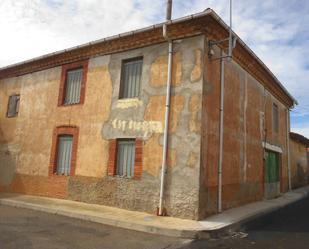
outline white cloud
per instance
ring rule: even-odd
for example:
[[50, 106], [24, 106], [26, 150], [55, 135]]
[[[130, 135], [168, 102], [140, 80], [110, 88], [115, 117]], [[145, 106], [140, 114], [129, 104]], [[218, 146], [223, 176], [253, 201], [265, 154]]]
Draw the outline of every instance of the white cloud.
[[[275, 74], [278, 78], [299, 102], [299, 106], [294, 109], [292, 113], [292, 127], [308, 135], [309, 119], [309, 52], [309, 31], [305, 23], [309, 23], [309, 2], [305, 0], [262, 0], [260, 1], [250, 0], [244, 1], [234, 1], [233, 12], [233, 28], [236, 32]], [[189, 11], [195, 12], [209, 7], [213, 9], [228, 23], [229, 19], [229, 0], [193, 0], [189, 6]]]
[[296, 124], [295, 127], [292, 128], [291, 131], [301, 134], [306, 137], [309, 138], [309, 122], [305, 122], [307, 123]]
[[[0, 5], [0, 28], [1, 32], [0, 61], [0, 67], [44, 54], [70, 47], [115, 34], [146, 26], [163, 20], [165, 15], [165, 0], [123, 0], [119, 1], [99, 0], [76, 0], [72, 1], [58, 0], [1, 0]], [[309, 3], [305, 0], [264, 0], [258, 1], [252, 0], [234, 1], [234, 29], [240, 36], [278, 77], [292, 94], [299, 100], [300, 105], [292, 114], [292, 127], [308, 124], [309, 120], [309, 58], [309, 32], [306, 23], [309, 23]], [[177, 17], [202, 11], [209, 7], [213, 8], [224, 20], [228, 22], [228, 0], [174, 0], [173, 17]]]
[[1, 43], [0, 51], [1, 55], [0, 60], [0, 66], [4, 66], [13, 63], [58, 50], [84, 43], [111, 35], [152, 24], [152, 20], [156, 18], [161, 9], [163, 2], [159, 2], [147, 0], [137, 1], [123, 0], [116, 3], [106, 0], [84, 0], [70, 1], [48, 0], [23, 0], [19, 1], [3, 0], [0, 3], [0, 17]]

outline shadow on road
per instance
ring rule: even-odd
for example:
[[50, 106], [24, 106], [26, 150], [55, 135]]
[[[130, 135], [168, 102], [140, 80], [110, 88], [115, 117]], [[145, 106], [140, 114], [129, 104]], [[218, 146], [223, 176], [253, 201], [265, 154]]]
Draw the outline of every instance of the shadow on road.
[[237, 235], [237, 233], [233, 234], [229, 237], [222, 238], [215, 240], [197, 240], [180, 248], [183, 249], [258, 249], [309, 249], [309, 197], [296, 203], [290, 205], [285, 208], [251, 222], [246, 225], [240, 236]]

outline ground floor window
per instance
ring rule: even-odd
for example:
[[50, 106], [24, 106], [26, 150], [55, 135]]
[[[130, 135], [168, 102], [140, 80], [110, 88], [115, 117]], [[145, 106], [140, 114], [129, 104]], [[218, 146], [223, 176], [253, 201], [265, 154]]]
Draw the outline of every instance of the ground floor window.
[[75, 169], [76, 165], [77, 155], [78, 135], [79, 131], [78, 127], [74, 126], [60, 126], [55, 128], [53, 135], [51, 154], [51, 158], [49, 170], [49, 175], [58, 175], [71, 176], [75, 174]]
[[57, 162], [56, 173], [59, 175], [69, 175], [70, 173], [71, 164], [72, 154], [72, 148], [73, 136], [71, 135], [61, 135], [58, 137]]
[[129, 140], [118, 140], [117, 151], [117, 165], [116, 174], [123, 177], [133, 177], [134, 175], [135, 152], [135, 140], [131, 139]]
[[108, 176], [118, 176], [128, 178], [140, 179], [142, 174], [142, 150], [143, 140], [138, 138], [134, 139], [124, 139], [120, 138], [118, 139], [114, 139], [110, 140], [109, 149]]

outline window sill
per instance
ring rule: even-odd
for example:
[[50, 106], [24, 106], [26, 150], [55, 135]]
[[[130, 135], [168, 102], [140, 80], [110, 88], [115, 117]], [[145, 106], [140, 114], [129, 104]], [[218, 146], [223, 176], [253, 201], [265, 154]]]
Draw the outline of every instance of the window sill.
[[6, 116], [6, 118], [17, 118], [18, 117], [18, 113], [17, 115], [11, 116]]
[[66, 107], [75, 106], [82, 105], [84, 104], [80, 102], [79, 103], [67, 104], [63, 104], [57, 106], [59, 107]]
[[143, 104], [142, 100], [138, 97], [134, 97], [136, 98], [124, 98], [118, 99], [117, 104], [117, 108], [125, 109], [127, 108], [134, 107], [138, 107], [143, 105]]
[[57, 177], [69, 177], [72, 175], [67, 175], [54, 173], [52, 174], [50, 174], [50, 176]]
[[121, 179], [129, 181], [130, 180], [138, 180], [139, 178], [134, 177], [136, 176], [130, 177], [124, 176], [114, 175], [112, 176], [108, 176], [110, 177], [118, 179]]

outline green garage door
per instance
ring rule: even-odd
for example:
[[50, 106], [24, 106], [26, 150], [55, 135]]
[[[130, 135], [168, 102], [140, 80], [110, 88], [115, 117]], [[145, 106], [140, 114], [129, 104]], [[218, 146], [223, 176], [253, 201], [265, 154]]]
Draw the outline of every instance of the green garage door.
[[266, 151], [265, 175], [265, 197], [268, 199], [276, 197], [280, 194], [280, 168], [279, 166], [280, 162], [279, 157], [279, 153], [278, 153], [271, 151]]
[[274, 152], [268, 151], [266, 153], [266, 162], [265, 177], [265, 181], [266, 183], [270, 183], [279, 182], [279, 154]]

